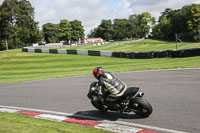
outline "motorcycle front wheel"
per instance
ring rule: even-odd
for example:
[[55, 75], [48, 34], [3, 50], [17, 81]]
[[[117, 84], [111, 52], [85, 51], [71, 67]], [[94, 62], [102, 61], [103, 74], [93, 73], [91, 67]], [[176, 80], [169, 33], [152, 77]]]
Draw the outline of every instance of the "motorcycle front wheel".
[[108, 109], [104, 107], [102, 103], [99, 101], [91, 101], [92, 105], [97, 109], [102, 112], [107, 112]]
[[152, 111], [153, 111], [152, 107], [150, 103], [144, 99], [139, 97], [135, 97], [137, 98], [134, 98], [130, 101], [129, 108], [131, 108], [133, 111], [134, 112], [141, 117], [149, 117], [147, 116], [151, 115]]

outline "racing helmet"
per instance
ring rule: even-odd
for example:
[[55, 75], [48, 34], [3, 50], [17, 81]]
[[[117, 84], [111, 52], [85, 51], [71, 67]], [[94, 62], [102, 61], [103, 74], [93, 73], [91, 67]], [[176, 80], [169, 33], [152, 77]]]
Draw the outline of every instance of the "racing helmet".
[[103, 73], [104, 71], [105, 70], [101, 67], [97, 67], [93, 69], [93, 74], [96, 79], [99, 79]]

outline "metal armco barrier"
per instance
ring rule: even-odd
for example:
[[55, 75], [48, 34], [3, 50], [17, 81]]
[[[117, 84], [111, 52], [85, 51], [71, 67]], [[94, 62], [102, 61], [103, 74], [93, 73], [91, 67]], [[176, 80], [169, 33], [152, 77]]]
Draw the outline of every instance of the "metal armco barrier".
[[84, 50], [76, 50], [58, 49], [42, 49], [25, 47], [23, 49], [22, 47], [22, 52], [27, 52], [40, 53], [44, 53], [61, 54], [68, 54], [79, 55], [96, 56], [109, 57], [120, 58], [137, 59], [143, 59], [160, 58], [174, 58], [187, 57], [200, 56], [200, 48], [187, 49], [179, 50], [172, 50], [160, 51], [142, 52], [120, 52], [102, 51]]

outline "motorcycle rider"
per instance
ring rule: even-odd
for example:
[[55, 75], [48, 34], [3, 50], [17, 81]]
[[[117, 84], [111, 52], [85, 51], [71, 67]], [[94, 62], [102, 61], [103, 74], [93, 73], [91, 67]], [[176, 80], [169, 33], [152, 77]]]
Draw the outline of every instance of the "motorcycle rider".
[[[121, 81], [115, 76], [111, 73], [109, 72], [105, 72], [103, 68], [101, 67], [97, 67], [93, 69], [93, 73], [94, 77], [98, 80], [98, 83], [100, 88], [99, 95], [103, 97], [103, 98], [107, 98], [105, 97], [109, 96], [116, 98], [119, 97], [123, 95], [127, 88], [127, 85]], [[122, 102], [120, 106], [119, 110], [121, 113], [125, 110], [127, 106], [126, 107], [126, 103]]]

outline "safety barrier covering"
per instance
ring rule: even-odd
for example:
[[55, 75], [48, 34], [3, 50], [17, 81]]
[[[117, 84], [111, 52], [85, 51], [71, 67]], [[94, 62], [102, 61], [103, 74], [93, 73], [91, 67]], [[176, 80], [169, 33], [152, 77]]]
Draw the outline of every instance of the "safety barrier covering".
[[67, 54], [80, 55], [97, 56], [108, 57], [121, 58], [138, 59], [143, 59], [160, 58], [172, 58], [187, 57], [200, 56], [200, 48], [196, 48], [179, 50], [172, 50], [160, 51], [142, 52], [119, 52], [103, 51], [85, 50], [77, 50], [59, 49], [43, 49], [27, 47], [23, 47], [25, 48], [22, 48], [22, 52], [27, 52], [40, 53], [44, 53], [61, 54]]

